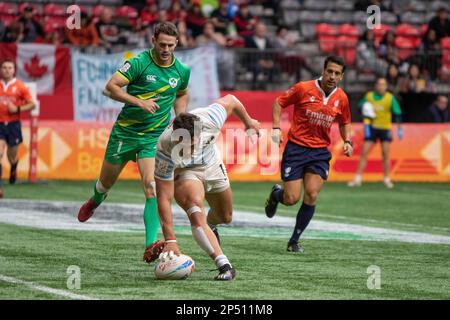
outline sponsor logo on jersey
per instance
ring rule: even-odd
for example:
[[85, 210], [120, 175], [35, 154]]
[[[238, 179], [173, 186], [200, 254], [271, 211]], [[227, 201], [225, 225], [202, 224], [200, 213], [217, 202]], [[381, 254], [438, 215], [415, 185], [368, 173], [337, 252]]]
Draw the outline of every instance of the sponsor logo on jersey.
[[120, 71], [120, 72], [124, 73], [128, 71], [128, 70], [131, 66], [132, 65], [128, 62], [127, 62], [119, 69]]
[[336, 100], [334, 104], [334, 108], [337, 108], [339, 105], [339, 100]]
[[146, 78], [147, 81], [150, 82], [156, 82], [156, 75], [147, 75]]
[[177, 86], [178, 82], [178, 80], [174, 78], [170, 78], [169, 81], [169, 85], [173, 88], [175, 88]]
[[310, 97], [310, 102], [314, 102], [315, 101], [315, 97], [313, 96]]
[[291, 167], [287, 167], [285, 170], [285, 177], [289, 177], [290, 173], [292, 169]]

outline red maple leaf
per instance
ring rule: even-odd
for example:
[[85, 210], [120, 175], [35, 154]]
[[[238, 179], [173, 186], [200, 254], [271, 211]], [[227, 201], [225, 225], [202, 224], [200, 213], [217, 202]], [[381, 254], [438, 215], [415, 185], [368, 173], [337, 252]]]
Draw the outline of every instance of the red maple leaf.
[[41, 78], [48, 70], [48, 66], [46, 65], [41, 65], [40, 57], [36, 54], [31, 58], [30, 62], [25, 64], [25, 70], [30, 78], [35, 78], [33, 79]]

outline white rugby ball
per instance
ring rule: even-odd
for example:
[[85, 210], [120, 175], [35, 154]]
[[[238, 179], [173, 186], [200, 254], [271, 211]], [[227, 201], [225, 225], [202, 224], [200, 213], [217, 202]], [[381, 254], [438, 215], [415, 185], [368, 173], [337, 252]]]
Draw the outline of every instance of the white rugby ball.
[[156, 264], [154, 272], [157, 279], [166, 280], [180, 280], [185, 279], [193, 273], [195, 269], [195, 263], [193, 259], [186, 255], [182, 254], [179, 256], [174, 255], [173, 257], [164, 259], [159, 259], [157, 264]]

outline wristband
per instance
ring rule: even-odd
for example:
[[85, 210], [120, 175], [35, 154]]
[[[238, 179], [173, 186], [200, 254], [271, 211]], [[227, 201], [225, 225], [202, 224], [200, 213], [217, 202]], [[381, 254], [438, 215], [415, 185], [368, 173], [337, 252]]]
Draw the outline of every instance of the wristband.
[[165, 241], [165, 243], [175, 243], [178, 241], [174, 238], [167, 238]]
[[345, 139], [344, 144], [346, 143], [350, 145], [352, 148], [353, 146], [353, 145], [351, 141], [350, 140], [346, 140]]

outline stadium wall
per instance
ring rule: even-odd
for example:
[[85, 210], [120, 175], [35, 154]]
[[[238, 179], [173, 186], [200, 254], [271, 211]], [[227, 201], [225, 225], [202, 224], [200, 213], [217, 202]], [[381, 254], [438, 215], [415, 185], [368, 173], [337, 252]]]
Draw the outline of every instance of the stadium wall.
[[[38, 144], [37, 177], [42, 180], [62, 179], [73, 180], [91, 180], [97, 178], [99, 172], [112, 123], [95, 123], [64, 121], [41, 121], [38, 136]], [[391, 148], [392, 175], [393, 181], [411, 181], [450, 182], [450, 129], [448, 125], [430, 124], [404, 124], [404, 140], [395, 139]], [[261, 139], [253, 145], [245, 134], [242, 124], [229, 121], [226, 125], [218, 142], [231, 180], [236, 181], [279, 181], [279, 165], [282, 150], [278, 150], [270, 142], [270, 133], [271, 123], [264, 121]], [[332, 144], [329, 149], [333, 154], [330, 172], [330, 181], [347, 181], [352, 178], [357, 166], [363, 138], [363, 127], [357, 123], [353, 127], [354, 135], [355, 155], [347, 159], [342, 152], [342, 144], [337, 126], [332, 127]], [[365, 181], [382, 181], [382, 163], [380, 146], [376, 146], [370, 155], [364, 177]], [[28, 178], [30, 130], [28, 121], [25, 121], [23, 127], [24, 141], [19, 150], [19, 178], [24, 179]], [[138, 179], [139, 173], [135, 163], [130, 163], [121, 175], [121, 179]], [[5, 178], [10, 169], [5, 156], [3, 160]], [[285, 121], [283, 125], [283, 133], [287, 133], [289, 123]]]

